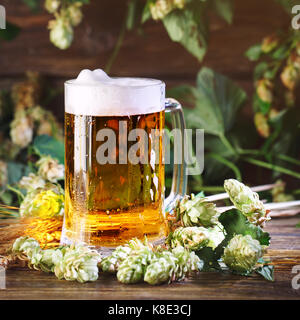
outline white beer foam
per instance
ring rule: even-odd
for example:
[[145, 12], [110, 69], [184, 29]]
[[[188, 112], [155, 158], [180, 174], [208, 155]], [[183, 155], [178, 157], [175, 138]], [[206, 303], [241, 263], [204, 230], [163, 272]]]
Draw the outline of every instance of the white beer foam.
[[159, 80], [143, 78], [111, 78], [102, 69], [97, 69], [93, 71], [85, 69], [81, 71], [76, 79], [70, 80], [65, 83], [65, 111], [68, 113], [78, 115], [103, 116], [126, 116], [152, 113], [164, 110], [165, 98], [165, 84]]

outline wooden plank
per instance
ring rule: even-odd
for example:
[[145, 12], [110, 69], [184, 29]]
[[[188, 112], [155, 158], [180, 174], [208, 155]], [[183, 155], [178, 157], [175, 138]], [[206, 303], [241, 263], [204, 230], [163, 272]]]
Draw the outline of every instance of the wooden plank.
[[[32, 14], [27, 7], [18, 0], [5, 0], [1, 3], [6, 7], [8, 20], [17, 24], [22, 27], [22, 32], [16, 40], [1, 44], [0, 77], [23, 74], [27, 69], [33, 69], [47, 74], [67, 78], [74, 77], [82, 68], [94, 68], [103, 67], [107, 62], [112, 52], [126, 9], [126, 2], [122, 0], [112, 0], [93, 1], [88, 5], [84, 7], [84, 22], [76, 29], [75, 40], [70, 49], [62, 51], [54, 47], [50, 42], [47, 27], [48, 20], [52, 17], [43, 10], [38, 14]], [[241, 78], [251, 80], [253, 64], [244, 57], [244, 52], [249, 46], [258, 42], [264, 36], [290, 24], [289, 18], [282, 8], [272, 0], [249, 0], [235, 2], [235, 14], [233, 24], [229, 25], [213, 15], [211, 29], [211, 41], [204, 63], [220, 72], [230, 75], [237, 79]], [[144, 25], [144, 36], [140, 36], [135, 32], [128, 32], [120, 54], [112, 70], [112, 74], [117, 75], [158, 77], [164, 79], [194, 79], [201, 64], [180, 45], [170, 40], [162, 24], [163, 23], [151, 21]]]
[[[125, 285], [118, 283], [114, 276], [101, 273], [97, 282], [82, 284], [56, 279], [54, 275], [26, 269], [18, 269], [8, 270], [6, 276], [6, 290], [0, 290], [0, 299], [111, 299], [115, 300], [122, 299], [128, 300], [139, 299], [181, 299], [185, 297], [191, 299], [300, 299], [300, 291], [292, 288], [291, 281], [294, 276], [291, 272], [293, 265], [300, 265], [300, 230], [294, 227], [300, 218], [292, 218], [288, 219], [274, 219], [268, 223], [267, 229], [272, 235], [272, 244], [267, 255], [273, 262], [275, 266], [275, 282], [269, 282], [256, 275], [252, 277], [245, 277], [223, 273], [203, 272], [186, 281], [169, 285], [151, 286], [145, 284]], [[291, 247], [290, 242], [291, 238], [295, 239], [295, 244]]]

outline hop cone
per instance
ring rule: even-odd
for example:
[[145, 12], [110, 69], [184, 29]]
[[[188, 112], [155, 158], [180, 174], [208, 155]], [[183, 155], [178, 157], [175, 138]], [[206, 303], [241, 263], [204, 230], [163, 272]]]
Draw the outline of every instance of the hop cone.
[[23, 236], [16, 239], [12, 247], [12, 253], [13, 253], [20, 256], [21, 257], [25, 255], [26, 256], [30, 259], [37, 250], [40, 250], [40, 246], [38, 242], [34, 239], [27, 236]]
[[57, 47], [63, 50], [68, 48], [71, 44], [73, 40], [73, 29], [68, 20], [63, 17], [59, 17], [55, 20], [51, 20], [49, 23], [50, 35], [50, 41]]
[[39, 270], [41, 270], [45, 272], [54, 272], [55, 265], [60, 263], [61, 262], [63, 258], [63, 254], [61, 248], [56, 248], [58, 249], [50, 249], [37, 251], [33, 256], [30, 261], [30, 262], [34, 269]]
[[132, 239], [126, 244], [122, 246], [118, 246], [113, 252], [111, 255], [105, 258], [100, 262], [100, 266], [103, 272], [110, 272], [112, 273], [117, 272], [119, 266], [132, 252], [146, 247], [147, 246], [143, 242], [138, 239]]
[[50, 13], [52, 13], [56, 12], [61, 4], [61, 1], [59, 0], [46, 0], [44, 5], [46, 10]]
[[262, 247], [258, 241], [254, 239], [249, 235], [244, 236], [239, 234], [233, 237], [228, 244], [224, 251], [224, 254], [222, 258], [225, 264], [231, 269], [238, 272], [243, 273], [248, 273], [252, 271], [257, 262], [259, 258], [261, 258], [264, 252], [264, 247]]
[[64, 247], [62, 251], [63, 255], [63, 258], [55, 264], [54, 271], [55, 275], [60, 279], [63, 279], [71, 281], [77, 280], [79, 282], [83, 283], [89, 281], [96, 281], [98, 278], [98, 264], [101, 258], [100, 254], [94, 250], [88, 248], [83, 246], [72, 246], [70, 247]]
[[28, 192], [26, 196], [21, 204], [20, 208], [20, 212], [21, 216], [34, 216], [42, 218], [51, 218], [63, 215], [64, 207], [64, 197], [59, 187], [53, 184], [47, 184], [42, 188], [38, 188]]
[[173, 248], [177, 247], [178, 246], [182, 246], [190, 250], [198, 250], [206, 246], [209, 242], [208, 231], [206, 228], [202, 227], [179, 227], [173, 232], [169, 234], [167, 242]]
[[38, 175], [44, 179], [49, 181], [53, 183], [55, 183], [59, 180], [63, 179], [64, 177], [64, 165], [60, 164], [58, 160], [53, 158], [50, 156], [43, 156], [37, 161], [36, 165], [38, 166]]
[[166, 251], [158, 252], [147, 268], [144, 277], [144, 281], [152, 285], [160, 284], [166, 282], [179, 281], [185, 279], [191, 272], [196, 271], [201, 269], [203, 264], [196, 254], [179, 246], [170, 251]]
[[187, 227], [192, 226], [200, 226], [209, 227], [215, 225], [217, 221], [219, 214], [216, 208], [215, 204], [204, 201], [206, 200], [201, 196], [195, 196], [191, 193], [191, 197], [185, 196], [182, 201], [178, 202], [176, 209], [177, 215], [181, 219], [183, 226]]
[[270, 217], [268, 217], [268, 213], [263, 204], [259, 199], [258, 193], [252, 191], [249, 187], [246, 186], [242, 183], [234, 179], [224, 180], [224, 187], [235, 207], [243, 213], [251, 223], [258, 225], [263, 225], [265, 221], [270, 220]]
[[154, 254], [152, 250], [146, 247], [146, 248], [137, 251], [132, 255], [128, 256], [120, 265], [117, 273], [117, 277], [119, 281], [126, 284], [130, 284], [139, 282], [143, 280], [144, 275], [147, 266], [150, 262], [154, 256]]

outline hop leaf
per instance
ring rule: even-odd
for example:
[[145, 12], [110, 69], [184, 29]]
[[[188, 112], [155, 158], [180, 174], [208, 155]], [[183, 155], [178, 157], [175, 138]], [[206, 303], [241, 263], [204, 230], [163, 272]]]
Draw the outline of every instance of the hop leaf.
[[251, 272], [254, 268], [259, 259], [261, 258], [264, 252], [264, 247], [262, 247], [258, 241], [254, 239], [249, 235], [244, 236], [242, 235], [235, 235], [230, 241], [224, 251], [222, 258], [225, 264], [232, 270], [240, 273], [247, 274]]
[[117, 277], [119, 281], [123, 283], [130, 284], [139, 282], [143, 280], [147, 265], [148, 265], [154, 256], [153, 251], [148, 248], [144, 248], [127, 257], [121, 264], [117, 273]]
[[246, 186], [242, 183], [234, 179], [224, 180], [224, 187], [235, 207], [243, 213], [251, 223], [258, 225], [262, 225], [271, 218], [268, 215], [268, 211], [264, 207], [263, 203], [259, 199], [258, 193], [253, 192], [250, 188]]
[[132, 239], [126, 244], [122, 246], [118, 246], [113, 252], [111, 255], [105, 258], [101, 261], [100, 266], [104, 272], [113, 272], [111, 273], [117, 272], [118, 269], [120, 264], [134, 251], [142, 249], [146, 247], [146, 245], [138, 239]]
[[181, 201], [177, 203], [175, 210], [178, 216], [182, 222], [182, 225], [186, 227], [191, 226], [200, 226], [209, 227], [217, 224], [217, 221], [219, 214], [216, 208], [215, 204], [207, 202], [202, 196], [195, 196], [191, 193], [191, 197], [185, 196]]

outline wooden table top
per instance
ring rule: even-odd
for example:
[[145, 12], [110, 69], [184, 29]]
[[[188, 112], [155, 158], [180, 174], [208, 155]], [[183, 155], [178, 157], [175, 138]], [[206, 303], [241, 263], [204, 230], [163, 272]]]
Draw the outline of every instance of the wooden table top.
[[109, 299], [117, 300], [122, 299], [138, 300], [143, 299], [266, 299], [300, 299], [300, 290], [292, 289], [291, 280], [296, 275], [291, 272], [294, 265], [300, 265], [300, 229], [295, 227], [300, 218], [272, 219], [265, 228], [271, 235], [272, 239], [270, 248], [267, 255], [271, 258], [275, 266], [275, 282], [269, 282], [257, 275], [250, 277], [211, 272], [203, 272], [188, 280], [168, 285], [152, 286], [146, 284], [124, 285], [117, 282], [116, 277], [112, 275], [101, 274], [96, 282], [83, 284], [56, 279], [55, 275], [26, 269], [12, 269], [6, 271], [6, 289], [0, 290], [0, 299], [4, 300], [19, 299]]

